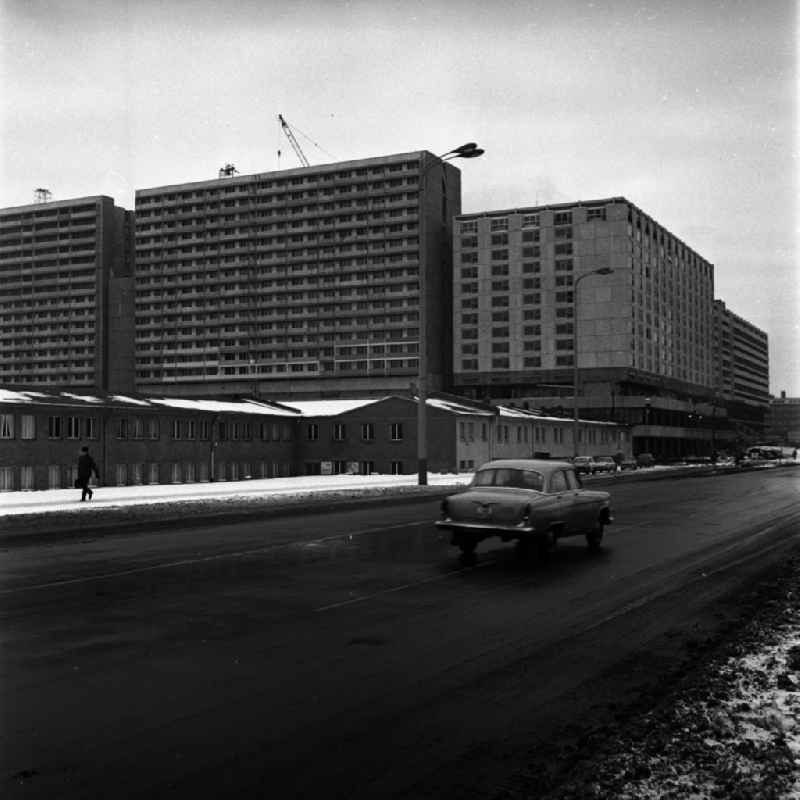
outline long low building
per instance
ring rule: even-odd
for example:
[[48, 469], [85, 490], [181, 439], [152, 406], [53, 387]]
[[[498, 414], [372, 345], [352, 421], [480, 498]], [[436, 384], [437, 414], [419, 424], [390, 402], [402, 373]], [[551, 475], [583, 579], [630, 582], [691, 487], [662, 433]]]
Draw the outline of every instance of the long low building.
[[[417, 400], [408, 396], [308, 401], [289, 404], [250, 400], [227, 401], [174, 398], [0, 390], [0, 492], [73, 487], [81, 448], [88, 446], [99, 467], [103, 483], [115, 485], [182, 483], [352, 472], [364, 474], [413, 474], [417, 468]], [[564, 458], [573, 454], [571, 418], [552, 417], [530, 410], [483, 404], [448, 395], [428, 397], [428, 459], [431, 472], [450, 473], [471, 471], [490, 458], [544, 456]], [[615, 423], [580, 420], [577, 451], [592, 454], [630, 454], [630, 431]]]

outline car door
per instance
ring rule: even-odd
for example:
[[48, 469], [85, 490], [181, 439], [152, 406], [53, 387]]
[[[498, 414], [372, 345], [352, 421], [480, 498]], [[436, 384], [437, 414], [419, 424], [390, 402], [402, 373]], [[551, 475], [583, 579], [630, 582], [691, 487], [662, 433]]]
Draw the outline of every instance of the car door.
[[567, 534], [568, 524], [567, 517], [570, 505], [564, 496], [568, 493], [568, 488], [565, 476], [563, 470], [555, 470], [549, 477], [547, 494], [552, 501], [552, 506], [553, 522], [562, 525], [564, 533]]
[[568, 528], [568, 533], [582, 533], [592, 528], [595, 521], [594, 502], [582, 487], [573, 469], [565, 469], [564, 474], [567, 490], [564, 494], [562, 500], [565, 516], [565, 523]]

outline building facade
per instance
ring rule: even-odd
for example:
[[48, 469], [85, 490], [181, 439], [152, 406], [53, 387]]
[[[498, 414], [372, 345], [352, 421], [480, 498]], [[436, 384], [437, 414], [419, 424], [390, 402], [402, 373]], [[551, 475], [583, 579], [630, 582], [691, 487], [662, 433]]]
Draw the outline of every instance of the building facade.
[[726, 409], [727, 422], [724, 435], [740, 447], [763, 438], [770, 404], [769, 383], [769, 351], [767, 334], [756, 326], [730, 311], [722, 300], [714, 300], [714, 362], [715, 376], [714, 385], [716, 401]]
[[131, 295], [133, 284], [133, 213], [116, 206], [110, 197], [98, 196], [0, 209], [0, 380], [5, 385], [34, 388], [62, 388], [128, 391], [133, 389], [133, 308]]
[[698, 404], [712, 403], [714, 378], [712, 353], [714, 266], [622, 196], [600, 200], [466, 214], [456, 218], [454, 234], [454, 392], [516, 405], [567, 410], [574, 405], [575, 368], [579, 370], [578, 402], [581, 415], [635, 425], [635, 450], [653, 452], [665, 460], [711, 448], [712, 429], [696, 426]]
[[450, 380], [450, 330], [452, 217], [460, 212], [460, 172], [426, 151], [141, 190], [136, 192], [136, 384], [139, 391], [185, 396], [319, 397], [408, 391], [417, 376], [420, 343], [425, 341], [430, 388], [440, 388]]
[[786, 392], [782, 391], [779, 398], [771, 398], [766, 424], [765, 437], [769, 442], [795, 448], [800, 447], [800, 397], [787, 397]]
[[[416, 474], [417, 400], [404, 396], [303, 401], [290, 405], [269, 402], [68, 393], [23, 392], [0, 389], [0, 491], [72, 488], [81, 447], [88, 446], [98, 464], [104, 485], [167, 484], [324, 474]], [[572, 454], [572, 421], [513, 408], [491, 407], [440, 395], [427, 400], [429, 469], [441, 473], [470, 472], [491, 458], [566, 457]], [[630, 454], [630, 432], [623, 426], [601, 422], [580, 421], [579, 433], [580, 453]]]

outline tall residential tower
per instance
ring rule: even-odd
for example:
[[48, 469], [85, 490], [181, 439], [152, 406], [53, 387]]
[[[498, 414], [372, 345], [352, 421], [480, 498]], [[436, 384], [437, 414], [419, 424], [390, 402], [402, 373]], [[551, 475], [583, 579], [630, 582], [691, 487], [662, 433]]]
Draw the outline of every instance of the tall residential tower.
[[452, 218], [460, 212], [460, 171], [427, 152], [421, 151], [339, 163], [140, 190], [136, 195], [136, 383], [140, 391], [193, 395], [309, 397], [407, 392], [416, 380], [420, 342], [427, 342], [430, 388], [442, 388], [450, 378], [451, 262]]
[[33, 388], [53, 387], [121, 391], [133, 390], [133, 308], [132, 303], [133, 213], [116, 206], [110, 197], [96, 196], [0, 209], [0, 385]]
[[698, 402], [712, 399], [713, 265], [622, 196], [599, 200], [465, 214], [456, 219], [454, 251], [454, 390], [469, 396], [539, 406], [574, 408], [573, 369], [579, 368], [580, 388], [577, 401], [582, 414], [639, 425], [637, 449], [658, 449], [666, 457], [700, 445], [691, 440], [700, 437], [693, 423]]

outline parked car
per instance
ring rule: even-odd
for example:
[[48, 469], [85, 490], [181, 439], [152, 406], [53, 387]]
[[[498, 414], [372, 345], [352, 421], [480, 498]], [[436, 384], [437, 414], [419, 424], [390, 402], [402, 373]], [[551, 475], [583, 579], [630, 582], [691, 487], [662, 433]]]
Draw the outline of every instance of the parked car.
[[645, 452], [646, 453], [641, 453], [636, 456], [636, 460], [639, 467], [652, 467], [655, 463], [655, 458], [651, 453]]
[[622, 459], [619, 463], [619, 467], [621, 471], [631, 470], [635, 470], [638, 468], [638, 464], [636, 460], [632, 457], [627, 457]]
[[594, 456], [593, 458], [591, 472], [594, 474], [600, 472], [604, 472], [615, 473], [617, 470], [617, 462], [610, 456]]
[[557, 461], [529, 460], [494, 460], [479, 467], [466, 491], [446, 497], [442, 502], [441, 519], [435, 525], [452, 533], [451, 544], [460, 548], [462, 564], [474, 564], [477, 544], [487, 538], [498, 536], [503, 541], [517, 540], [517, 552], [524, 555], [534, 546], [543, 557], [548, 554], [558, 539], [570, 536], [584, 535], [590, 550], [600, 549], [605, 526], [613, 522], [609, 492], [583, 489], [572, 463]]
[[593, 458], [589, 456], [577, 456], [573, 458], [572, 462], [576, 475], [587, 474], [592, 474], [592, 470]]

